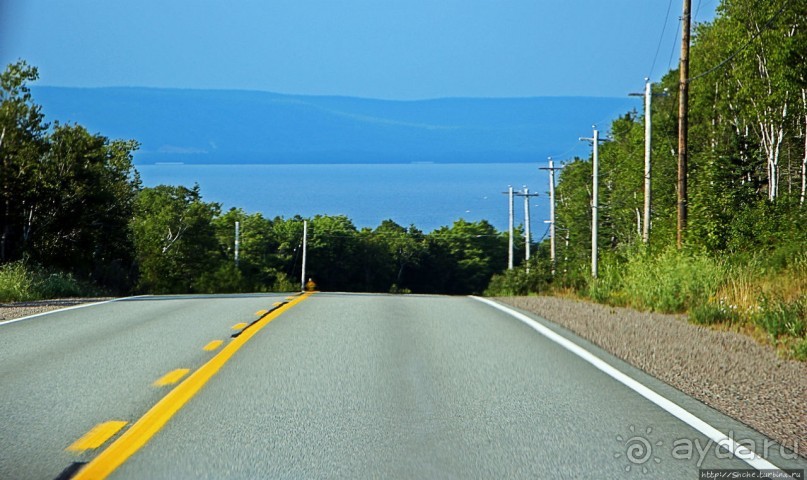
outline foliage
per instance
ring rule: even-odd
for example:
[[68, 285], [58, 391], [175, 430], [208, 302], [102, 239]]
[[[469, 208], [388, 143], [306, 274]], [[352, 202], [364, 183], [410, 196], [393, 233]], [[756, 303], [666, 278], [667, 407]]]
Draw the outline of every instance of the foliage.
[[88, 283], [79, 281], [71, 275], [47, 269], [22, 261], [17, 261], [0, 265], [0, 302], [15, 302], [36, 300], [59, 297], [71, 297], [94, 296], [102, 293], [100, 289]]
[[137, 264], [139, 268], [138, 290], [152, 293], [178, 293], [211, 292], [216, 290], [216, 281], [226, 280], [225, 290], [238, 280], [226, 276], [226, 270], [219, 270], [219, 246], [212, 221], [220, 210], [218, 205], [202, 201], [198, 186], [191, 188], [160, 185], [154, 188], [145, 188], [138, 194], [135, 204], [132, 226]]
[[493, 275], [487, 288], [484, 293], [487, 296], [524, 296], [534, 294], [540, 294], [548, 291], [552, 280], [551, 267], [548, 258], [532, 257], [529, 263], [529, 268], [525, 265], [520, 266], [502, 273]]
[[759, 307], [751, 316], [753, 323], [760, 327], [774, 339], [784, 335], [795, 337], [804, 337], [807, 333], [807, 294], [802, 296], [790, 302], [765, 296], [761, 297]]
[[34, 103], [27, 83], [38, 78], [37, 70], [20, 61], [9, 66], [0, 76], [0, 221], [0, 263], [29, 258], [36, 262], [71, 273], [78, 278], [102, 284], [117, 292], [126, 291], [131, 284], [132, 250], [129, 222], [139, 182], [132, 165], [132, 151], [138, 147], [135, 141], [110, 140], [100, 135], [93, 135], [81, 126], [56, 124], [52, 128], [45, 123], [40, 107]]

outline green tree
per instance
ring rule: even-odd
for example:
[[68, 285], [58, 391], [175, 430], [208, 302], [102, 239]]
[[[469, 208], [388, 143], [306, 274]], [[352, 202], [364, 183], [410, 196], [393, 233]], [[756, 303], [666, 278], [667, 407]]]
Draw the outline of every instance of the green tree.
[[153, 188], [144, 188], [137, 196], [132, 224], [137, 263], [140, 275], [138, 285], [139, 290], [154, 293], [188, 293], [210, 291], [215, 276], [221, 267], [223, 259], [212, 220], [220, 213], [220, 205], [203, 202], [197, 185], [193, 188], [161, 185]]
[[454, 222], [451, 227], [442, 227], [427, 235], [428, 253], [422, 261], [416, 284], [421, 286], [425, 291], [455, 294], [482, 294], [494, 273], [502, 271], [507, 265], [507, 236], [497, 231], [488, 221], [469, 222], [461, 219]]
[[374, 230], [374, 236], [383, 246], [392, 264], [392, 279], [388, 289], [394, 287], [398, 289], [407, 288], [405, 274], [408, 268], [418, 268], [427, 248], [426, 239], [423, 233], [413, 225], [408, 228], [399, 225], [391, 220], [385, 220]]
[[29, 220], [32, 206], [37, 196], [37, 186], [35, 182], [38, 172], [40, 159], [46, 148], [45, 135], [48, 127], [44, 120], [40, 106], [34, 103], [28, 83], [38, 79], [38, 70], [21, 60], [8, 66], [0, 76], [0, 262], [22, 258], [25, 246], [30, 237]]
[[119, 291], [129, 289], [133, 255], [133, 248], [129, 226], [139, 182], [132, 164], [132, 152], [138, 147], [135, 141], [112, 141], [100, 135], [91, 135], [83, 127], [76, 125], [62, 125], [57, 123], [47, 139], [47, 150], [41, 159], [36, 178], [37, 196], [28, 202], [29, 214], [26, 226], [30, 240], [31, 257], [46, 265], [73, 272]]

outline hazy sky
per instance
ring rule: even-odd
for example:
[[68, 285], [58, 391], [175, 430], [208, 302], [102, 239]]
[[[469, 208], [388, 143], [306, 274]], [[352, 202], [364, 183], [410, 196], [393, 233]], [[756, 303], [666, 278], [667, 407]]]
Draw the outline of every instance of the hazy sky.
[[[225, 0], [0, 0], [0, 62], [5, 65], [21, 57], [40, 69], [41, 85], [72, 86], [137, 86], [263, 90], [284, 93], [339, 95], [394, 99], [414, 99], [444, 97], [593, 96], [623, 96], [642, 87], [644, 76], [657, 80], [678, 60], [681, 4], [679, 0]], [[712, 20], [718, 0], [693, 0], [695, 21]]]

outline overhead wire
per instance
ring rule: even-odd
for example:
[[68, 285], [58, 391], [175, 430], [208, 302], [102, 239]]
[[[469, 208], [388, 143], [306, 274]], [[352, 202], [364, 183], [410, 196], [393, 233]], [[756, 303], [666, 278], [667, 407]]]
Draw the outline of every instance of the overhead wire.
[[672, 0], [669, 0], [666, 14], [656, 51], [654, 57], [648, 76], [648, 78], [652, 78], [655, 66], [663, 41], [666, 28], [671, 10], [672, 4]]

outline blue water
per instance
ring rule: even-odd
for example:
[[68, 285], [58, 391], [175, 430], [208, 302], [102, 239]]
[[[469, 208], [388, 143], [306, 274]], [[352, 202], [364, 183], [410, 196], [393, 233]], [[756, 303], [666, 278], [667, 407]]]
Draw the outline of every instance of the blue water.
[[[259, 212], [268, 218], [281, 217], [347, 214], [358, 228], [378, 226], [386, 218], [405, 226], [415, 225], [422, 230], [428, 232], [461, 218], [470, 221], [486, 219], [503, 232], [508, 227], [507, 187], [512, 184], [517, 190], [526, 185], [541, 196], [530, 198], [532, 234], [542, 236], [549, 215], [548, 176], [537, 164], [513, 164], [403, 164], [381, 165], [348, 164], [326, 165], [207, 165], [172, 164], [136, 165], [145, 186], [164, 184], [192, 186], [195, 182], [199, 184], [204, 201], [221, 203], [224, 210], [237, 206], [250, 213]], [[523, 198], [516, 197], [516, 224], [524, 221]]]

